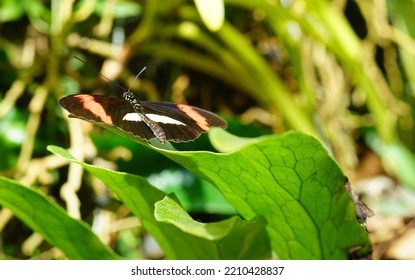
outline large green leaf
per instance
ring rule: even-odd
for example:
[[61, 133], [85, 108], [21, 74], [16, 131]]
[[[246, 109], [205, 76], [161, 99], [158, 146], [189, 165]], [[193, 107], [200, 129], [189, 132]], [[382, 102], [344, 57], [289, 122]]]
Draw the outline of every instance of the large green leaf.
[[[54, 153], [81, 165], [88, 171], [103, 182], [117, 194], [120, 198], [141, 221], [145, 229], [156, 239], [168, 258], [173, 259], [254, 259], [270, 257], [270, 251], [268, 238], [266, 234], [263, 220], [259, 219], [249, 222], [233, 218], [223, 221], [219, 224], [209, 225], [205, 227], [210, 228], [225, 228], [229, 230], [222, 230], [213, 238], [202, 233], [184, 231], [182, 227], [178, 227], [178, 223], [183, 226], [183, 215], [176, 215], [177, 221], [172, 222], [172, 220], [166, 221], [158, 213], [160, 221], [156, 220], [155, 215], [155, 204], [164, 199], [166, 194], [151, 185], [144, 178], [130, 174], [121, 172], [117, 172], [94, 166], [81, 162], [72, 157], [67, 151], [61, 148], [49, 145], [48, 149]], [[176, 213], [185, 211], [177, 205], [170, 209]], [[188, 219], [187, 224], [190, 226], [194, 223]], [[224, 240], [229, 240], [233, 242], [224, 242]], [[248, 240], [251, 242], [242, 242]]]
[[[213, 183], [238, 212], [246, 219], [250, 220], [257, 216], [265, 217], [267, 224], [267, 229], [273, 250], [281, 259], [347, 259], [349, 249], [359, 247], [367, 249], [370, 245], [365, 229], [360, 226], [355, 217], [354, 205], [344, 187], [346, 178], [337, 164], [329, 155], [326, 149], [314, 138], [298, 132], [287, 133], [287, 134], [262, 137], [255, 140], [239, 141], [233, 152], [222, 154], [207, 152], [180, 152], [157, 149], [162, 153], [199, 176]], [[215, 140], [216, 145], [223, 144], [229, 150], [236, 138], [221, 130], [213, 130], [219, 140]]]
[[115, 259], [119, 258], [115, 253], [105, 246], [84, 222], [75, 219], [71, 217], [61, 208], [42, 194], [30, 188], [23, 186], [17, 182], [0, 176], [0, 204], [10, 209], [14, 214], [35, 231], [41, 234], [47, 241], [61, 249], [69, 259]]

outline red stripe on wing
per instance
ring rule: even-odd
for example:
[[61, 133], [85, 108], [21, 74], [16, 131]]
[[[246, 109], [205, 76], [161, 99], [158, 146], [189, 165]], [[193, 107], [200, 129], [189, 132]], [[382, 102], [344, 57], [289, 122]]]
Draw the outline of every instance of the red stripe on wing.
[[182, 104], [179, 104], [176, 106], [188, 116], [195, 121], [198, 126], [205, 131], [208, 131], [210, 128], [209, 124], [207, 119], [198, 112], [191, 106], [186, 105]]
[[93, 95], [89, 95], [84, 94], [80, 95], [74, 96], [74, 99], [78, 99], [84, 109], [89, 111], [95, 115], [97, 117], [104, 123], [110, 125], [114, 124], [113, 123], [112, 116], [108, 115], [105, 109], [102, 105], [102, 104], [96, 101]]

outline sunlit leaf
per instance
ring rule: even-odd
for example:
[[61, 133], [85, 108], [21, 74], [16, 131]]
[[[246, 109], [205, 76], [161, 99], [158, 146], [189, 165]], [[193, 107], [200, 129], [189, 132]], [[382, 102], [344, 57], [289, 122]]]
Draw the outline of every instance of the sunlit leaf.
[[224, 22], [224, 5], [223, 0], [194, 0], [195, 4], [200, 15], [203, 21], [209, 30], [214, 31], [218, 31], [222, 26]]
[[119, 258], [116, 254], [101, 242], [98, 238], [84, 222], [70, 217], [64, 210], [42, 194], [15, 181], [0, 176], [0, 204], [5, 207], [9, 208], [13, 213], [27, 225], [35, 231], [39, 233], [51, 244], [60, 248], [68, 258], [75, 259], [115, 259]]

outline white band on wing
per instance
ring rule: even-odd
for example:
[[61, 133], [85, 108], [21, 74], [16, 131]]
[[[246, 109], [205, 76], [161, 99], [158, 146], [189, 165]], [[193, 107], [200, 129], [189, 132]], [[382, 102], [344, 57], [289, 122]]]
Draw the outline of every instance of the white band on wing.
[[[146, 114], [147, 117], [153, 121], [159, 123], [170, 124], [181, 125], [185, 125], [185, 124], [175, 119], [165, 116], [154, 114]], [[134, 121], [136, 122], [143, 121], [138, 113], [127, 113], [123, 118], [123, 120], [130, 121]]]

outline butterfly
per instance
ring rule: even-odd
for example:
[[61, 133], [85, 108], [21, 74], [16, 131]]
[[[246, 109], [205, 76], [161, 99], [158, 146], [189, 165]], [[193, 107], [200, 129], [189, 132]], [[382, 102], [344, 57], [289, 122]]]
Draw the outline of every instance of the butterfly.
[[165, 102], [139, 101], [129, 89], [123, 93], [123, 98], [111, 97], [101, 95], [79, 94], [71, 95], [64, 97], [59, 100], [59, 104], [70, 113], [70, 117], [77, 118], [109, 126], [113, 126], [121, 130], [129, 133], [144, 140], [156, 139], [163, 144], [168, 141], [179, 142], [185, 142], [192, 141], [199, 137], [201, 133], [206, 132], [212, 127], [216, 127], [227, 128], [227, 122], [219, 116], [209, 111], [201, 109], [197, 107], [187, 105]]

